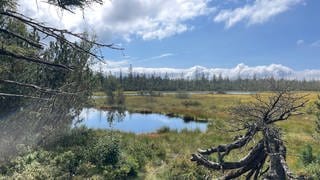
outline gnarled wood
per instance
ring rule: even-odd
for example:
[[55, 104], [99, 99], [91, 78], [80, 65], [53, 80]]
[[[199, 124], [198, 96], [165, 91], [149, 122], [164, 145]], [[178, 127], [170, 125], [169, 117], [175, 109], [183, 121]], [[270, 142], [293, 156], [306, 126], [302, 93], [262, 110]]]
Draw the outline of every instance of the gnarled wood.
[[[263, 98], [260, 96], [256, 96], [257, 102], [255, 102], [237, 107], [233, 111], [235, 119], [240, 123], [238, 127], [242, 126], [247, 130], [246, 134], [239, 139], [229, 144], [221, 145], [204, 150], [199, 150], [197, 153], [193, 154], [191, 160], [201, 165], [213, 170], [225, 170], [227, 174], [220, 179], [232, 179], [244, 176], [248, 179], [255, 179], [262, 178], [267, 180], [282, 179], [297, 179], [289, 169], [285, 161], [286, 153], [286, 148], [282, 140], [280, 131], [274, 124], [275, 122], [285, 120], [296, 113], [302, 107], [304, 107], [307, 102], [304, 96], [296, 96], [288, 91], [284, 90], [276, 93], [268, 98]], [[248, 145], [259, 131], [262, 135], [262, 137], [250, 151], [247, 156], [236, 162], [225, 162], [224, 160], [225, 156], [229, 154], [230, 151], [238, 149]], [[208, 160], [207, 156], [216, 153], [218, 156], [218, 162], [213, 162]]]

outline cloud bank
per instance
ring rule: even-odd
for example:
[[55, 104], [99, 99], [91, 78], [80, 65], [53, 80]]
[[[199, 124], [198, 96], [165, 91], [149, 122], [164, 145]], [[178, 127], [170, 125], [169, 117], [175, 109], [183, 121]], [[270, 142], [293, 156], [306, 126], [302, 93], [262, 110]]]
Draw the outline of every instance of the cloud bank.
[[[211, 78], [214, 76], [218, 77], [220, 76], [224, 78], [235, 79], [239, 78], [239, 77], [243, 79], [247, 78], [251, 79], [255, 77], [256, 78], [268, 78], [273, 77], [276, 79], [299, 80], [320, 80], [320, 70], [310, 70], [296, 71], [288, 67], [278, 64], [274, 64], [262, 66], [255, 66], [251, 67], [246, 65], [242, 63], [233, 68], [208, 68], [200, 66], [196, 66], [189, 68], [185, 69], [167, 68], [155, 68], [133, 67], [131, 71], [135, 74], [142, 74], [159, 76], [163, 77], [168, 76], [171, 78], [176, 78], [193, 79], [199, 77], [205, 76], [207, 78]], [[128, 75], [129, 71], [128, 66], [124, 66], [112, 67], [107, 64], [99, 63], [95, 63], [91, 68], [97, 72], [101, 72], [106, 75], [111, 74], [118, 76], [120, 72], [124, 75]]]
[[120, 37], [129, 41], [132, 37], [138, 37], [146, 40], [157, 39], [161, 39], [190, 30], [194, 28], [186, 22], [200, 16], [207, 15], [215, 9], [208, 7], [209, 0], [126, 0], [104, 1], [104, 5], [94, 4], [83, 11], [79, 10], [74, 10], [75, 14], [69, 13], [71, 12], [57, 10], [55, 7], [41, 1], [38, 1], [38, 6], [36, 0], [19, 0], [20, 7], [20, 11], [29, 16], [48, 23], [62, 28], [66, 28], [70, 30], [81, 31], [85, 30], [94, 31], [98, 36], [100, 38], [108, 40], [112, 37]]
[[[263, 23], [280, 14], [287, 11], [296, 5], [304, 3], [305, 0], [251, 0], [244, 3], [239, 3], [239, 0], [218, 1], [208, 0], [116, 0], [105, 0], [103, 5], [97, 4], [93, 4], [83, 11], [79, 9], [75, 9], [74, 14], [67, 11], [62, 11], [51, 5], [43, 1], [29, 0], [18, 0], [19, 7], [19, 11], [28, 16], [47, 23], [56, 27], [63, 28], [78, 32], [87, 31], [97, 34], [99, 39], [111, 41], [115, 38], [120, 38], [129, 41], [135, 38], [140, 38], [144, 40], [162, 39], [176, 35], [187, 31], [191, 31], [194, 27], [190, 21], [202, 16], [214, 16], [213, 18], [215, 23], [224, 23], [226, 28], [229, 28], [240, 22], [244, 22], [249, 25]], [[226, 9], [219, 6], [229, 4]], [[230, 4], [234, 4], [236, 8], [231, 8]]]

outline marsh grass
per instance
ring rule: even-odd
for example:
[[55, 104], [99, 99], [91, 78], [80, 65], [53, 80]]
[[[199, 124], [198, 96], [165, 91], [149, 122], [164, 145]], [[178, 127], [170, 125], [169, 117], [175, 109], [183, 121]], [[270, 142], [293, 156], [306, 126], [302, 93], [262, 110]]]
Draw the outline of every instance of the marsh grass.
[[[191, 101], [198, 102], [196, 106], [190, 106], [186, 107], [183, 103], [187, 100], [178, 98], [171, 94], [160, 97], [153, 97], [157, 100], [153, 102], [148, 101], [146, 97], [136, 96], [127, 96], [126, 106], [128, 110], [133, 112], [140, 111], [141, 109], [164, 114], [177, 115], [181, 117], [191, 117], [200, 120], [208, 120], [209, 124], [207, 132], [203, 133], [197, 132], [183, 131], [179, 133], [170, 131], [163, 133], [159, 136], [153, 137], [156, 141], [164, 146], [168, 155], [175, 157], [174, 160], [170, 159], [160, 167], [149, 167], [152, 171], [156, 171], [158, 176], [174, 175], [174, 174], [181, 170], [175, 169], [180, 166], [174, 163], [181, 163], [185, 165], [188, 171], [192, 174], [192, 170], [187, 168], [195, 167], [188, 161], [186, 161], [186, 157], [199, 148], [204, 148], [233, 141], [233, 137], [239, 134], [223, 132], [222, 128], [228, 126], [228, 121], [231, 117], [228, 111], [231, 107], [236, 106], [241, 103], [246, 103], [254, 101], [253, 95], [240, 95], [218, 94], [194, 94], [189, 97], [187, 101]], [[306, 144], [310, 144], [316, 153], [320, 153], [320, 143], [313, 139], [315, 117], [314, 104], [317, 98], [317, 92], [298, 92], [299, 95], [309, 95], [305, 98], [309, 100], [308, 104], [302, 111], [304, 114], [296, 116], [292, 116], [289, 120], [277, 123], [282, 130], [287, 149], [287, 160], [290, 168], [295, 172], [299, 174], [306, 174], [306, 169], [299, 161], [299, 155]], [[243, 157], [246, 151], [239, 152], [232, 152], [231, 160], [239, 159]], [[267, 92], [260, 95], [265, 99], [271, 94]], [[97, 99], [95, 103], [97, 107], [104, 100]], [[176, 170], [177, 172], [171, 172]]]

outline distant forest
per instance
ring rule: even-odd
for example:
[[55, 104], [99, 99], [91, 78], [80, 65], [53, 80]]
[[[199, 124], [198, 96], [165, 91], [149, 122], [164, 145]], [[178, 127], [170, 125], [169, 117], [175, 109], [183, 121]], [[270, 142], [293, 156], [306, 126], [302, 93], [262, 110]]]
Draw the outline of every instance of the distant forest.
[[110, 75], [106, 76], [98, 72], [94, 77], [96, 84], [96, 90], [113, 89], [121, 89], [125, 91], [214, 91], [218, 92], [229, 91], [269, 91], [274, 90], [278, 87], [275, 86], [287, 87], [294, 91], [318, 91], [320, 88], [320, 81], [292, 80], [269, 78], [260, 79], [256, 78], [250, 79], [243, 79], [239, 78], [234, 80], [227, 78], [219, 77], [215, 77], [209, 79], [204, 76], [193, 79], [172, 79], [167, 76], [161, 77], [153, 75], [137, 74], [130, 74], [127, 76], [116, 76]]

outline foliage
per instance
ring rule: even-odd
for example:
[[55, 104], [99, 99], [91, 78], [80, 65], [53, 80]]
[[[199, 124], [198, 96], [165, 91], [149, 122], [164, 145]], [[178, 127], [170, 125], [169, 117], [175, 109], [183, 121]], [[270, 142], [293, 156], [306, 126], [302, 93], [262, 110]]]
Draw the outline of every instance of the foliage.
[[305, 166], [306, 170], [306, 171], [309, 177], [312, 177], [308, 179], [312, 179], [319, 180], [320, 174], [320, 163], [312, 163]]
[[118, 88], [116, 94], [116, 104], [119, 106], [124, 106], [125, 104], [125, 97], [122, 89], [120, 88]]
[[313, 155], [312, 146], [308, 144], [303, 150], [301, 153], [301, 160], [305, 166], [306, 165], [313, 163], [316, 159], [317, 158]]
[[31, 179], [35, 178], [42, 179], [52, 179], [50, 178], [67, 179], [72, 177], [83, 178], [91, 178], [98, 177], [102, 179], [126, 179], [130, 177], [137, 177], [139, 173], [143, 170], [146, 164], [151, 161], [165, 158], [166, 154], [164, 149], [161, 145], [145, 140], [140, 141], [133, 139], [133, 143], [125, 138], [120, 141], [119, 134], [114, 132], [94, 131], [84, 128], [71, 130], [67, 135], [62, 135], [56, 140], [43, 147], [20, 156], [1, 167], [1, 173], [0, 178], [5, 178], [12, 177], [26, 179]]
[[273, 78], [253, 79], [231, 79], [213, 76], [214, 77], [205, 77], [192, 79], [174, 78], [170, 78], [167, 76], [161, 77], [154, 75], [149, 75], [137, 73], [138, 74], [130, 74], [124, 77], [120, 71], [120, 75], [118, 76], [109, 75], [105, 77], [100, 73], [96, 74], [95, 78], [102, 83], [96, 87], [96, 91], [100, 91], [104, 85], [112, 82], [106, 80], [113, 76], [114, 80], [119, 84], [124, 91], [139, 91], [139, 94], [148, 94], [148, 92], [161, 91], [209, 91], [214, 92], [218, 94], [226, 94], [226, 91], [272, 91], [276, 87], [269, 85], [272, 83], [276, 83], [279, 87], [287, 86], [292, 88], [292, 90], [299, 91], [316, 91], [320, 89], [320, 85], [319, 81], [311, 81], [289, 80], [277, 80]]
[[[55, 101], [56, 96], [63, 94], [66, 97], [65, 102], [71, 99], [73, 104], [78, 105], [87, 101], [88, 96], [90, 96], [93, 85], [92, 73], [89, 67], [89, 61], [95, 58], [100, 59], [102, 58], [94, 52], [95, 47], [106, 47], [116, 49], [120, 49], [111, 45], [97, 43], [86, 33], [73, 33], [67, 30], [54, 28], [28, 17], [17, 11], [21, 2], [14, 0], [12, 1], [4, 0], [0, 2], [0, 19], [1, 23], [0, 42], [1, 47], [0, 52], [0, 83], [1, 81], [0, 90], [0, 113], [5, 113], [16, 110], [33, 100]], [[70, 11], [75, 8], [83, 8], [94, 2], [102, 3], [102, 0], [47, 0], [48, 3], [55, 5], [62, 9]], [[44, 38], [39, 38], [41, 33]], [[43, 41], [48, 37], [49, 41]]]
[[120, 156], [120, 152], [119, 141], [117, 138], [111, 137], [102, 137], [104, 138], [99, 138], [95, 144], [88, 150], [89, 157], [88, 157], [90, 162], [97, 165], [100, 168], [110, 165], [115, 165], [119, 162]]
[[168, 126], [164, 126], [162, 127], [157, 130], [157, 133], [165, 133], [170, 132], [170, 128]]
[[101, 81], [100, 81], [103, 86], [102, 90], [103, 89], [106, 93], [107, 97], [107, 104], [111, 106], [118, 106], [123, 107], [125, 103], [125, 97], [123, 91], [123, 90], [120, 85], [113, 76], [109, 75], [104, 80], [102, 77]]
[[316, 179], [320, 177], [320, 154], [314, 155], [312, 147], [309, 143], [302, 151], [300, 154], [300, 160], [303, 164], [306, 170], [306, 173], [308, 177], [316, 178]]
[[196, 101], [188, 100], [180, 102], [186, 107], [193, 106], [200, 106], [201, 105], [200, 102]]
[[[301, 161], [304, 165], [306, 167], [306, 171], [309, 177], [311, 177], [315, 179], [319, 179], [320, 175], [320, 154], [314, 155], [312, 147], [309, 143], [303, 150], [300, 155], [301, 157]], [[315, 113], [316, 117], [316, 121], [315, 123], [316, 127], [315, 129], [316, 133], [314, 135], [316, 140], [319, 141], [320, 127], [320, 97], [318, 94], [318, 98], [315, 104], [318, 111]]]
[[317, 109], [316, 116], [316, 122], [315, 126], [316, 124], [315, 130], [317, 134], [315, 135], [319, 136], [320, 134], [320, 95], [318, 95], [318, 98], [316, 102], [315, 103]]

